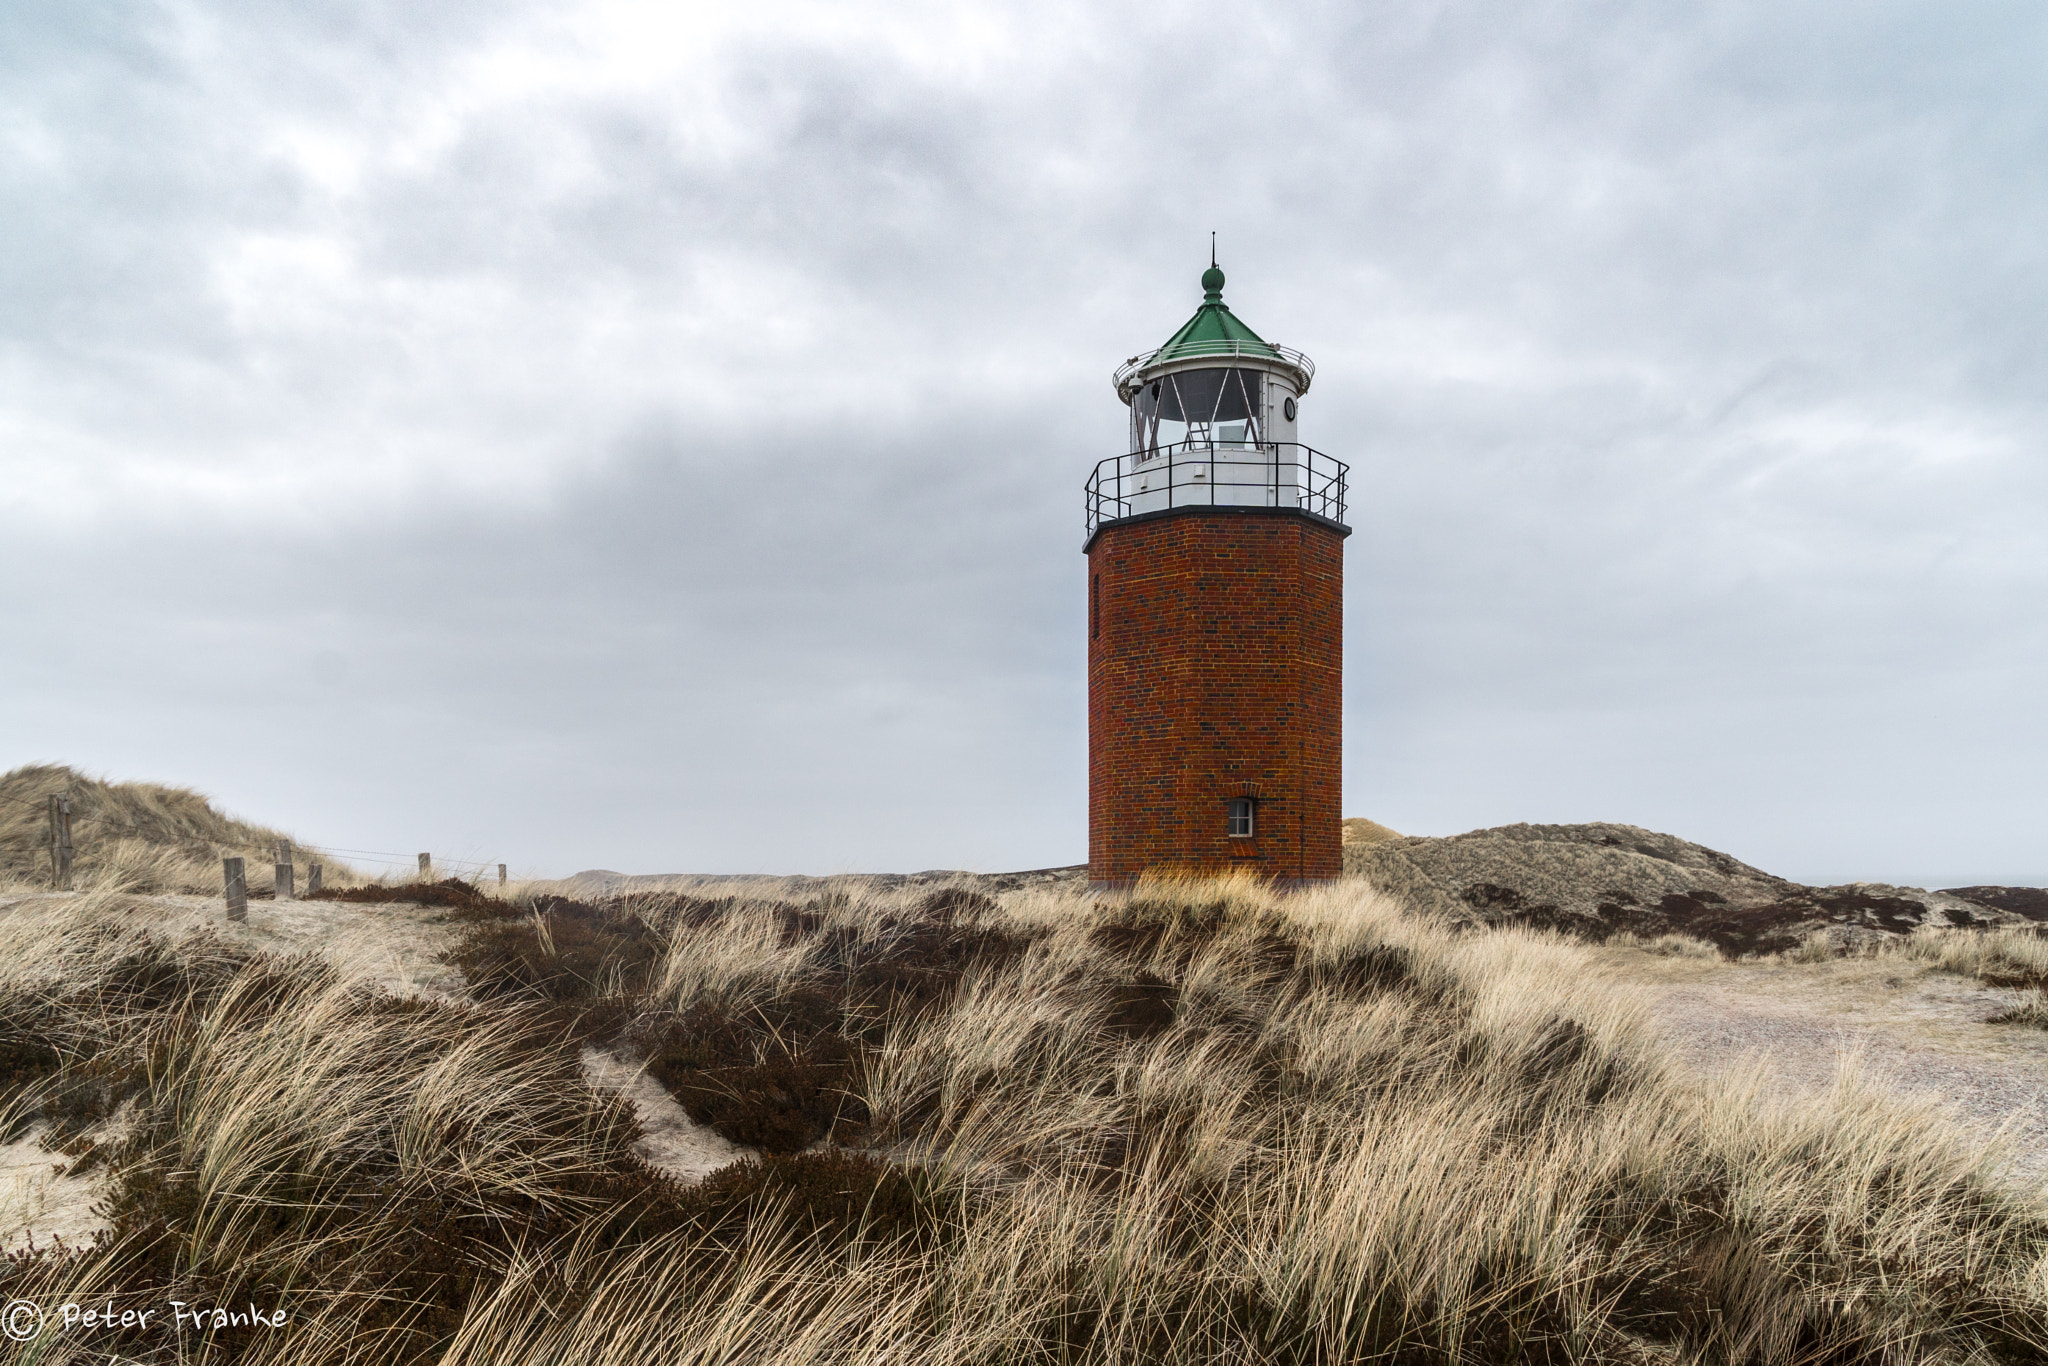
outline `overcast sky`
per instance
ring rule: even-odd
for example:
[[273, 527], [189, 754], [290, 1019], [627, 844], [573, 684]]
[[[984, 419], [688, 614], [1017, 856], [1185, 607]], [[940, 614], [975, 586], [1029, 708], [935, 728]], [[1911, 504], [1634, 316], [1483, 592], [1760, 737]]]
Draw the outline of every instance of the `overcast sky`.
[[2048, 11], [2035, 3], [890, 5], [13, 1], [0, 19], [0, 639], [0, 768], [37, 759], [202, 788], [231, 810], [336, 846], [509, 862], [518, 871], [828, 871], [1065, 865], [1087, 856], [1081, 480], [1126, 439], [1109, 372], [1193, 311], [1213, 229], [1239, 317], [1318, 363], [1303, 438], [1353, 465], [1346, 622], [1345, 809], [1413, 834], [1597, 818], [1660, 828], [1803, 881], [2048, 882], [2048, 80]]

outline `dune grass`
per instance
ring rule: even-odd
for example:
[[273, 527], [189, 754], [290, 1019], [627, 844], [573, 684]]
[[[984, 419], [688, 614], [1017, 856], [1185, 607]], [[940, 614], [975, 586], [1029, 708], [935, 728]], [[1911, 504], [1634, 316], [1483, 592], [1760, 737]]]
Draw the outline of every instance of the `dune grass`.
[[[142, 782], [109, 783], [60, 765], [31, 764], [0, 774], [0, 886], [42, 890], [52, 886], [47, 799], [54, 794], [70, 800], [73, 847], [72, 888], [110, 892], [218, 895], [222, 890], [222, 857], [244, 856], [250, 893], [265, 896], [273, 890], [276, 844], [286, 833], [229, 817], [192, 789]], [[313, 853], [323, 865], [323, 881], [329, 887], [357, 885], [369, 880], [343, 861]], [[310, 851], [294, 848], [297, 887], [304, 889]]]
[[[1828, 1096], [1787, 1109], [1745, 1084], [1692, 1081], [1666, 1066], [1636, 993], [1599, 972], [1586, 948], [1526, 929], [1453, 935], [1354, 882], [1285, 895], [1244, 879], [1151, 881], [1117, 895], [1044, 888], [989, 897], [968, 886], [883, 892], [854, 880], [797, 897], [760, 882], [581, 903], [538, 889], [462, 911], [475, 1004], [394, 1001], [339, 984], [326, 966], [153, 941], [110, 906], [51, 900], [34, 923], [0, 920], [0, 1027], [61, 1059], [12, 1093], [21, 1120], [47, 1123], [91, 1071], [98, 1115], [126, 1104], [133, 1126], [105, 1155], [112, 1233], [85, 1254], [18, 1259], [0, 1270], [0, 1298], [291, 1302], [290, 1330], [223, 1329], [202, 1343], [137, 1331], [88, 1344], [130, 1360], [340, 1363], [966, 1363], [2023, 1362], [2048, 1354], [2048, 1214], [1930, 1108], [1901, 1104], [1845, 1075]], [[581, 1084], [574, 1053], [589, 1044], [642, 1058], [694, 1115], [763, 1153], [692, 1188], [645, 1167], [627, 1109]], [[74, 1339], [0, 1352], [22, 1363], [97, 1359]]]
[[2048, 1029], [2048, 939], [2036, 925], [1973, 929], [1961, 928], [1923, 928], [1884, 947], [1887, 955], [1906, 958], [1947, 972], [1973, 977], [1985, 985], [2014, 989], [2012, 1004], [1987, 1019], [1988, 1023]]
[[1886, 946], [1887, 953], [1923, 962], [1938, 969], [1978, 978], [1990, 985], [2038, 988], [2048, 984], [2048, 939], [2034, 925], [1979, 929], [1923, 928]]

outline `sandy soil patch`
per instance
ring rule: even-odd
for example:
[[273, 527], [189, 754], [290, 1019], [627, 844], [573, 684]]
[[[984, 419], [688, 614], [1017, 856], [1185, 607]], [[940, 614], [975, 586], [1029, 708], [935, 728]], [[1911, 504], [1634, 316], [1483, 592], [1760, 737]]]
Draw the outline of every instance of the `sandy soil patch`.
[[1983, 987], [1971, 979], [1898, 958], [1851, 958], [1817, 963], [1661, 958], [1629, 948], [1600, 951], [1620, 975], [1648, 991], [1653, 1015], [1679, 1060], [1710, 1075], [1760, 1069], [1767, 1090], [1788, 1099], [1816, 1093], [1831, 1085], [1844, 1058], [1854, 1058], [1867, 1076], [1885, 1081], [1902, 1093], [1938, 1100], [1969, 1133], [1989, 1140], [2003, 1130], [2013, 1139], [2010, 1171], [2015, 1181], [2048, 1192], [2048, 1031], [1984, 1022], [2021, 999], [2018, 992]]
[[[396, 994], [453, 997], [462, 993], [462, 974], [436, 959], [456, 942], [457, 927], [445, 922], [445, 909], [403, 904], [365, 904], [331, 901], [251, 901], [246, 922], [228, 922], [220, 898], [177, 895], [124, 897], [120, 914], [124, 924], [179, 939], [210, 930], [227, 943], [254, 951], [285, 956], [312, 953], [327, 959], [347, 978]], [[0, 894], [0, 916], [58, 910], [77, 893]]]
[[[75, 1160], [43, 1146], [46, 1125], [35, 1124], [13, 1142], [0, 1146], [0, 1255], [59, 1244], [73, 1248], [85, 1247], [107, 1224], [95, 1208], [109, 1193], [110, 1167], [103, 1162], [77, 1173]], [[95, 1143], [117, 1143], [127, 1136], [132, 1123], [130, 1106], [124, 1106], [113, 1117], [84, 1135]]]
[[650, 1164], [692, 1183], [716, 1170], [753, 1154], [753, 1150], [735, 1145], [716, 1132], [693, 1121], [677, 1101], [637, 1064], [593, 1048], [584, 1048], [581, 1057], [584, 1074], [591, 1087], [623, 1093], [632, 1102], [646, 1135], [635, 1145], [637, 1153]]
[[60, 1243], [73, 1248], [87, 1245], [104, 1223], [91, 1208], [106, 1194], [92, 1171], [83, 1176], [69, 1175], [71, 1160], [42, 1146], [43, 1126], [38, 1125], [14, 1142], [0, 1146], [0, 1252], [9, 1253]]

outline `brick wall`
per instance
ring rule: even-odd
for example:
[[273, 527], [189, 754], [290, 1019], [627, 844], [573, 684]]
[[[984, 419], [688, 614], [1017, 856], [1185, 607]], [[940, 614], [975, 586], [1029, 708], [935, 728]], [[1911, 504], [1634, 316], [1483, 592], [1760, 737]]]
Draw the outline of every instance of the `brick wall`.
[[[1335, 878], [1341, 871], [1342, 533], [1309, 517], [1202, 510], [1103, 529], [1089, 548], [1090, 872], [1095, 881], [1122, 882], [1149, 868], [1196, 872], [1243, 866], [1285, 880]], [[1242, 794], [1257, 798], [1257, 833], [1249, 840], [1228, 835], [1228, 800]]]

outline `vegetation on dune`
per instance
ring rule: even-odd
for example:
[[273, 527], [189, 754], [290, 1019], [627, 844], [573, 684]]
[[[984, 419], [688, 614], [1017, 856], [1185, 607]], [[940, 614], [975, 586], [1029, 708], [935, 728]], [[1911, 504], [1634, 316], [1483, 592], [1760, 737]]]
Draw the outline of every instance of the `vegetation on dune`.
[[1933, 929], [1920, 931], [1901, 940], [1891, 949], [1894, 953], [1931, 964], [1938, 969], [1975, 977], [1988, 986], [2036, 989], [2048, 986], [2048, 940], [2038, 928], [1998, 928], [1975, 931]]
[[1400, 833], [1367, 818], [1346, 818], [1342, 823], [1342, 842], [1346, 845], [1365, 845], [1404, 838]]
[[[191, 789], [144, 782], [111, 783], [85, 776], [64, 765], [31, 764], [0, 774], [0, 884], [49, 887], [52, 877], [48, 824], [48, 797], [69, 799], [74, 852], [73, 885], [139, 893], [220, 894], [223, 856], [244, 856], [250, 894], [262, 897], [271, 893], [277, 843], [285, 833], [228, 817]], [[324, 859], [329, 885], [363, 881], [351, 868]], [[300, 878], [304, 877], [305, 855], [297, 857]]]
[[[16, 1257], [0, 1271], [0, 1298], [290, 1302], [290, 1331], [222, 1330], [208, 1350], [152, 1332], [7, 1345], [8, 1359], [479, 1364], [650, 1362], [2026, 1362], [2048, 1354], [2048, 1215], [1994, 1179], [1991, 1155], [1845, 1078], [1830, 1096], [1792, 1110], [1668, 1072], [1630, 990], [1599, 976], [1583, 947], [1523, 928], [1454, 934], [1352, 883], [1285, 895], [1241, 880], [1148, 882], [1128, 892], [875, 889], [854, 881], [796, 897], [764, 883], [583, 902], [537, 892], [501, 900], [442, 884], [472, 1003], [397, 1000], [342, 984], [319, 961], [254, 958], [205, 941], [159, 943], [117, 896], [47, 898], [0, 916], [0, 1108], [73, 1144], [118, 1112], [127, 1125], [105, 1142], [112, 1234], [87, 1252]], [[577, 1051], [591, 1045], [638, 1057], [693, 1115], [760, 1153], [690, 1187], [645, 1164], [630, 1107], [583, 1084]]]
[[1728, 958], [1790, 954], [1821, 933], [1839, 950], [1877, 951], [1894, 939], [1928, 928], [2025, 927], [2048, 919], [2048, 892], [2034, 888], [1972, 887], [1937, 891], [1863, 883], [1831, 887], [1802, 886], [1753, 868], [1724, 853], [1658, 832], [1622, 824], [1510, 825], [1447, 837], [1403, 837], [1365, 821], [1345, 821], [1344, 870], [1446, 923], [1473, 928], [1519, 927], [1555, 931], [1595, 944], [1619, 937], [1640, 941], [1672, 935], [1706, 941]]
[[1890, 955], [1925, 963], [1936, 969], [1976, 978], [1982, 985], [2015, 990], [2014, 1003], [1989, 1018], [1986, 1022], [2048, 1029], [2048, 935], [2041, 926], [2006, 927], [1975, 929], [1922, 929], [1886, 947]]

